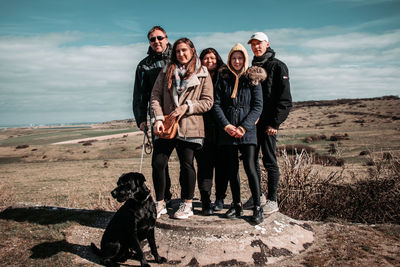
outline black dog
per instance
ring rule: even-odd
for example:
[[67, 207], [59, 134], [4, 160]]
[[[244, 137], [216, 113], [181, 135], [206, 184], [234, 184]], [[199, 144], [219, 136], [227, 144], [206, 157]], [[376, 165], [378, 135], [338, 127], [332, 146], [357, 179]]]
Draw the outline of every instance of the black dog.
[[157, 251], [155, 240], [154, 228], [156, 221], [156, 211], [155, 204], [150, 194], [150, 191], [145, 184], [145, 177], [140, 173], [131, 173], [122, 174], [117, 183], [118, 187], [111, 192], [112, 196], [119, 202], [127, 201], [115, 214], [105, 229], [101, 242], [101, 251], [92, 242], [91, 247], [98, 256], [101, 257], [103, 263], [107, 266], [119, 266], [118, 262], [123, 262], [132, 257], [132, 250], [137, 253], [135, 258], [141, 262], [141, 266], [150, 266], [146, 260], [142, 249], [140, 245], [140, 241], [147, 239], [153, 255], [157, 263], [163, 263], [167, 261], [164, 257], [160, 257]]

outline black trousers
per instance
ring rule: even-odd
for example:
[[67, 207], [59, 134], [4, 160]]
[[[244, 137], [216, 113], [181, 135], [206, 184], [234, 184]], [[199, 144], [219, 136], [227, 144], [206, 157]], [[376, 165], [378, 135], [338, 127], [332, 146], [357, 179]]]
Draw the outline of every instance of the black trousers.
[[202, 146], [198, 144], [187, 142], [175, 139], [169, 140], [159, 138], [154, 143], [154, 148], [152, 160], [153, 176], [152, 174], [154, 188], [156, 195], [156, 200], [160, 201], [165, 199], [166, 177], [166, 172], [165, 170], [168, 164], [168, 161], [173, 150], [176, 149], [180, 163], [180, 173], [179, 180], [181, 188], [181, 198], [187, 200], [193, 199], [196, 180], [196, 174], [193, 162], [194, 158], [194, 152]]
[[257, 173], [260, 184], [261, 184], [261, 172], [258, 157], [261, 148], [262, 154], [262, 161], [265, 169], [266, 169], [268, 176], [268, 190], [267, 199], [274, 201], [277, 201], [277, 194], [279, 178], [279, 169], [277, 161], [276, 152], [276, 136], [270, 136], [265, 133], [264, 127], [257, 127], [257, 135], [258, 143], [255, 154], [256, 154], [255, 160], [256, 164]]
[[[165, 178], [166, 176], [165, 185], [165, 189], [164, 196], [165, 200], [170, 200], [172, 197], [172, 193], [170, 192], [171, 184], [171, 179], [170, 179], [168, 163], [165, 169]], [[151, 126], [151, 137], [153, 145], [154, 145], [155, 137], [153, 130], [152, 124]]]
[[[229, 180], [232, 194], [233, 202], [236, 203], [241, 203], [240, 186], [240, 180], [238, 175], [239, 167], [239, 159], [238, 154], [240, 150], [243, 160], [243, 164], [246, 174], [248, 178], [249, 185], [255, 205], [258, 206], [260, 205], [260, 184], [255, 165], [255, 155], [256, 145], [245, 144], [243, 145], [231, 145], [221, 146], [221, 152], [223, 156], [223, 169], [226, 175], [222, 176], [227, 178]], [[226, 184], [229, 181], [225, 181]]]
[[210, 198], [213, 182], [214, 172], [215, 170], [215, 194], [217, 199], [224, 199], [226, 195], [227, 183], [221, 182], [221, 180], [226, 180], [219, 178], [223, 176], [222, 166], [222, 162], [219, 148], [216, 144], [212, 142], [208, 142], [206, 139], [202, 148], [195, 151], [195, 158], [197, 162], [198, 170], [197, 177], [198, 187], [201, 195], [201, 199], [202, 203], [206, 204], [210, 204]]

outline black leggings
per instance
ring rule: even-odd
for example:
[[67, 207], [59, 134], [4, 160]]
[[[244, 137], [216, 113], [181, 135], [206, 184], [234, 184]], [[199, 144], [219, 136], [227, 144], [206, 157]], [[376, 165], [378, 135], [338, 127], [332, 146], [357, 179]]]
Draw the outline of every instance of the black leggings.
[[170, 140], [164, 139], [157, 139], [154, 143], [154, 150], [152, 160], [153, 176], [153, 183], [156, 195], [156, 200], [159, 201], [164, 200], [165, 196], [166, 180], [166, 172], [165, 170], [167, 166], [169, 158], [174, 148], [176, 149], [180, 163], [180, 175], [179, 179], [181, 188], [181, 198], [187, 200], [193, 199], [196, 180], [196, 174], [193, 162], [194, 156], [194, 152], [201, 147], [199, 144], [192, 143], [174, 139]]
[[249, 185], [255, 205], [260, 207], [260, 185], [255, 165], [255, 155], [256, 145], [248, 144], [241, 145], [231, 145], [221, 146], [221, 149], [223, 157], [223, 169], [227, 175], [220, 178], [225, 178], [225, 184], [227, 184], [229, 179], [232, 194], [233, 202], [236, 203], [241, 203], [240, 188], [240, 180], [238, 175], [239, 167], [239, 163], [238, 152], [240, 151], [243, 157], [243, 163], [246, 174], [248, 178]]

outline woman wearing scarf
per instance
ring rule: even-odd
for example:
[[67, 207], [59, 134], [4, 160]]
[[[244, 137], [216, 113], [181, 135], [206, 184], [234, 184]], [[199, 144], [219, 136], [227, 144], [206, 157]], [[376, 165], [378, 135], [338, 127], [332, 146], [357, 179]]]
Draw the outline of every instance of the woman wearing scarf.
[[[256, 123], [262, 111], [263, 104], [262, 99], [262, 90], [259, 81], [266, 78], [266, 73], [260, 67], [252, 67], [249, 71], [248, 66], [248, 55], [246, 49], [240, 44], [236, 44], [231, 50], [228, 56], [227, 68], [222, 68], [219, 72], [219, 77], [215, 89], [215, 95], [214, 110], [217, 120], [219, 126], [218, 143], [221, 148], [223, 156], [223, 169], [228, 172], [226, 176], [230, 183], [233, 202], [230, 209], [225, 214], [227, 218], [235, 219], [243, 216], [243, 210], [240, 193], [240, 181], [238, 177], [239, 163], [239, 158], [238, 156], [239, 150], [242, 155], [244, 167], [249, 183], [250, 188], [255, 204], [253, 211], [252, 221], [257, 224], [263, 222], [263, 211], [260, 205], [260, 185], [255, 166], [255, 153], [257, 141], [256, 132]], [[229, 183], [226, 179], [223, 183]]]
[[193, 162], [195, 150], [201, 148], [205, 136], [204, 129], [204, 123], [202, 113], [210, 110], [213, 104], [213, 89], [212, 80], [208, 72], [206, 67], [201, 66], [201, 63], [197, 56], [195, 48], [192, 42], [186, 38], [181, 38], [174, 43], [171, 55], [171, 61], [167, 68], [160, 72], [152, 91], [151, 102], [151, 108], [154, 114], [155, 120], [153, 128], [155, 136], [162, 134], [164, 127], [164, 115], [168, 115], [169, 118], [180, 118], [175, 138], [171, 139], [167, 139], [157, 138], [154, 143], [154, 150], [152, 159], [153, 175], [153, 182], [156, 195], [157, 217], [167, 212], [164, 200], [165, 182], [165, 169], [170, 156], [174, 148], [176, 149], [180, 163], [180, 175], [179, 179], [181, 188], [181, 197], [183, 201], [173, 217], [179, 219], [186, 219], [193, 215], [192, 206], [192, 201], [194, 194], [196, 179], [196, 175]]

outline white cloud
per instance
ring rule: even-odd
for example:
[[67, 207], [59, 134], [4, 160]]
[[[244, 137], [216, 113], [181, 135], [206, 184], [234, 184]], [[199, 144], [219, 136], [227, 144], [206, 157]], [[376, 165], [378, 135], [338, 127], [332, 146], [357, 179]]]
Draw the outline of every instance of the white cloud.
[[[26, 116], [21, 116], [22, 120], [18, 123], [34, 122], [43, 123], [42, 118], [30, 118], [30, 112], [36, 112], [61, 113], [65, 115], [64, 121], [97, 121], [131, 117], [131, 100], [133, 81], [133, 75], [138, 62], [146, 52], [147, 45], [142, 43], [123, 46], [91, 46], [75, 47], [65, 46], [69, 42], [74, 41], [81, 36], [80, 34], [56, 34], [32, 37], [24, 37], [0, 38], [0, 93], [1, 103], [0, 112], [4, 114], [10, 112], [13, 117], [13, 111], [24, 112]], [[82, 117], [78, 111], [86, 111], [91, 112], [90, 118]], [[2, 116], [0, 124], [5, 123], [8, 118]], [[61, 118], [54, 118], [55, 121]]]
[[[97, 121], [128, 118], [132, 116], [131, 106], [134, 72], [139, 61], [146, 55], [148, 43], [138, 43], [127, 45], [93, 46], [69, 46], [84, 37], [82, 33], [70, 32], [63, 34], [52, 34], [29, 37], [16, 37], [10, 36], [0, 37], [0, 124], [13, 122], [26, 123]], [[293, 98], [297, 101], [315, 99], [355, 98], [379, 96], [392, 94], [399, 95], [400, 74], [400, 30], [374, 34], [362, 32], [346, 32], [345, 28], [328, 27], [319, 29], [267, 29], [263, 31], [269, 35], [271, 46], [276, 52], [276, 57], [285, 62], [289, 67]], [[239, 42], [245, 45], [252, 59], [252, 53], [247, 41], [252, 32], [241, 31], [230, 33], [197, 34], [189, 35], [199, 52], [206, 47], [215, 47], [225, 61], [229, 51], [234, 44]]]

